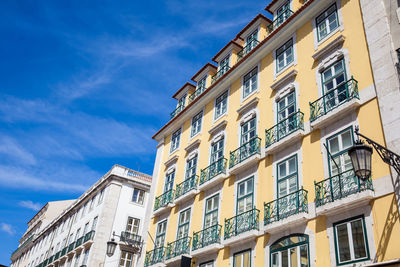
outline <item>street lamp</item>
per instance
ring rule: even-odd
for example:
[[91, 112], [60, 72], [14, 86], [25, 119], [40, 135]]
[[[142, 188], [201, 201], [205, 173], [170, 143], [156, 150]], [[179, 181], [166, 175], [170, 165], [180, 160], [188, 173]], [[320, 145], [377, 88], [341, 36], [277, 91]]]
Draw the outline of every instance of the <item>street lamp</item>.
[[111, 240], [107, 242], [107, 246], [106, 255], [109, 257], [113, 256], [114, 253], [116, 248], [117, 244], [114, 239], [113, 237]]
[[140, 253], [143, 242], [141, 239], [141, 237], [135, 234], [131, 234], [124, 232], [119, 236], [114, 233], [113, 231], [113, 235], [110, 241], [107, 242], [107, 244], [106, 255], [111, 258], [114, 254], [117, 244], [115, 241], [115, 237], [119, 237], [120, 241], [125, 243], [126, 247], [127, 245], [133, 253]]

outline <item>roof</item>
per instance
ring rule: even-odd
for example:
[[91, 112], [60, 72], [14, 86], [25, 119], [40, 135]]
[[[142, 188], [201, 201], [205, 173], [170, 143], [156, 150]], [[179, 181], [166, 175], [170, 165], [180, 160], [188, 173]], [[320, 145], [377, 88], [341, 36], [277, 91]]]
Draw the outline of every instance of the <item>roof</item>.
[[225, 45], [212, 59], [215, 63], [216, 62], [216, 58], [221, 54], [231, 45], [235, 45], [239, 47], [239, 48], [243, 48], [241, 47], [243, 46], [236, 42], [236, 39], [235, 39], [233, 40], [232, 40]]
[[271, 11], [272, 6], [278, 2], [280, 0], [272, 0], [265, 8], [266, 11], [272, 14], [273, 14], [273, 11]]
[[268, 18], [260, 13], [247, 24], [236, 36], [236, 38], [240, 38], [241, 35], [249, 28], [259, 19], [263, 19], [270, 23], [272, 23], [272, 21]]
[[176, 98], [187, 86], [192, 86], [190, 87], [196, 88], [196, 86], [189, 82], [186, 82], [172, 97], [172, 98]]
[[208, 62], [190, 79], [193, 81], [195, 81], [195, 78], [208, 67], [214, 68], [216, 71], [217, 67], [216, 66]]

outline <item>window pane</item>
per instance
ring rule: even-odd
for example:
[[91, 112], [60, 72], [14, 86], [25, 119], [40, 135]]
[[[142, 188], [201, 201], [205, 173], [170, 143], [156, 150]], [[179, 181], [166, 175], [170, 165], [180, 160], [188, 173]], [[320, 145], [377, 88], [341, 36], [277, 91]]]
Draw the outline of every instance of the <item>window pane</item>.
[[294, 247], [289, 250], [290, 254], [290, 257], [291, 267], [298, 267], [297, 249], [299, 247]]
[[244, 253], [243, 258], [243, 267], [250, 267], [250, 251], [248, 251]]
[[278, 253], [274, 253], [273, 255], [272, 253], [272, 258], [271, 263], [272, 261], [272, 267], [279, 267], [279, 255]]
[[342, 143], [343, 149], [344, 149], [348, 148], [352, 146], [352, 139], [350, 130], [348, 131], [347, 131], [341, 135], [342, 139]]
[[354, 253], [355, 259], [365, 258], [367, 255], [366, 256], [366, 251], [364, 237], [363, 227], [362, 222], [361, 220], [359, 220], [351, 222], [351, 227], [353, 243]]
[[338, 137], [336, 137], [331, 139], [330, 138], [329, 143], [330, 152], [331, 154], [335, 154], [340, 151], [339, 146]]
[[289, 267], [288, 251], [286, 250], [285, 250], [281, 252], [282, 260], [282, 267]]
[[302, 245], [300, 248], [300, 266], [303, 267], [308, 267], [308, 254], [307, 247], [306, 245]]
[[338, 244], [339, 254], [339, 258], [341, 263], [342, 262], [347, 261], [351, 259], [349, 243], [348, 237], [347, 224], [343, 224], [336, 227]]

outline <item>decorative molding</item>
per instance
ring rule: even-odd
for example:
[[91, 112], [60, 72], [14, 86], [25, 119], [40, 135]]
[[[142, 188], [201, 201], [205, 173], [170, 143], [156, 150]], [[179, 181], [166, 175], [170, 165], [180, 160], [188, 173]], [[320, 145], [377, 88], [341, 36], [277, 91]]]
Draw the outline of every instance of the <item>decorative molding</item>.
[[341, 34], [324, 47], [312, 55], [313, 59], [315, 60], [319, 60], [323, 57], [324, 57], [329, 53], [334, 50], [340, 48], [345, 40], [345, 37]]
[[164, 165], [167, 167], [171, 165], [177, 161], [178, 159], [178, 155], [174, 155], [173, 157], [165, 162]]
[[189, 152], [198, 147], [201, 141], [199, 140], [201, 139], [198, 139], [196, 140], [187, 146], [185, 149], [186, 152]]
[[286, 88], [285, 86], [284, 90], [280, 90], [276, 97], [275, 101], [278, 101], [290, 93], [294, 91], [295, 91], [295, 87], [294, 83], [289, 84]]
[[241, 116], [251, 109], [252, 108], [256, 107], [259, 101], [259, 99], [260, 98], [256, 97], [254, 98], [244, 105], [237, 110], [238, 114]]
[[275, 82], [270, 86], [272, 90], [275, 90], [283, 86], [284, 84], [290, 82], [288, 81], [295, 78], [298, 72], [297, 70], [293, 69], [285, 75], [283, 76]]
[[213, 135], [219, 132], [225, 128], [227, 124], [227, 122], [228, 121], [224, 120], [222, 121], [218, 124], [211, 128], [208, 132], [210, 135]]

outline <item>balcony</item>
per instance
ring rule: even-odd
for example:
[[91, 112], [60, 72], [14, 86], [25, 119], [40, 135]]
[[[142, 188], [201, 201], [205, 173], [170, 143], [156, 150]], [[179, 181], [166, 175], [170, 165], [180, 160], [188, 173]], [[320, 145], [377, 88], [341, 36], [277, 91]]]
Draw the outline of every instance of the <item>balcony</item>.
[[311, 126], [318, 128], [331, 122], [332, 121], [337, 120], [339, 116], [342, 116], [348, 112], [348, 111], [353, 110], [360, 105], [358, 87], [358, 83], [355, 79], [351, 78], [351, 79], [339, 85], [315, 101], [310, 104], [310, 118]]
[[68, 248], [67, 246], [63, 248], [61, 252], [60, 257], [64, 257], [62, 256], [66, 255]]
[[135, 245], [143, 243], [140, 235], [134, 234], [129, 232], [123, 231], [122, 233], [121, 231], [121, 236], [120, 240], [123, 242], [125, 242], [131, 245]]
[[200, 87], [198, 88], [189, 96], [189, 100], [188, 100], [190, 104], [194, 99], [195, 99], [202, 93], [207, 89], [204, 87]]
[[170, 113], [170, 119], [172, 119], [184, 109], [186, 107], [183, 105], [178, 105], [178, 106], [174, 111]]
[[261, 149], [261, 139], [258, 137], [254, 137], [247, 142], [242, 145], [237, 149], [231, 152], [230, 153], [229, 163], [230, 173], [235, 174], [239, 172], [243, 169], [255, 163], [260, 159]]
[[226, 176], [226, 170], [227, 160], [226, 158], [222, 158], [212, 163], [207, 167], [206, 168], [201, 170], [201, 172], [199, 182], [199, 190], [203, 191], [209, 188], [210, 188], [223, 180]]
[[333, 212], [339, 212], [344, 208], [354, 207], [363, 205], [373, 198], [373, 184], [371, 178], [369, 178], [365, 181], [360, 179], [355, 175], [353, 169], [346, 171], [319, 182], [315, 182], [315, 191], [316, 199], [315, 197], [316, 210], [318, 214], [325, 214]]
[[59, 251], [54, 255], [54, 259], [52, 260], [56, 260], [60, 257], [61, 251]]
[[265, 226], [264, 231], [269, 232], [280, 230], [283, 227], [287, 228], [289, 226], [303, 222], [305, 222], [306, 218], [305, 216], [308, 211], [308, 190], [301, 189], [297, 191], [264, 204], [264, 224]]
[[228, 66], [223, 66], [216, 74], [212, 76], [212, 80], [211, 83], [213, 84], [215, 82], [229, 70], [231, 68]]
[[168, 264], [172, 263], [181, 259], [180, 255], [188, 255], [190, 251], [190, 244], [191, 238], [187, 236], [187, 237], [182, 238], [175, 241], [167, 244], [166, 252], [165, 257], [165, 263]]
[[260, 211], [255, 208], [240, 214], [228, 219], [225, 219], [224, 234], [224, 245], [228, 245], [227, 246], [246, 241], [250, 239], [254, 239], [259, 233], [259, 215]]
[[145, 267], [154, 265], [165, 266], [165, 264], [162, 264], [164, 257], [165, 248], [163, 247], [159, 247], [147, 252], [146, 251], [144, 267], [145, 265]]
[[196, 256], [196, 257], [203, 254], [210, 253], [217, 251], [223, 247], [220, 243], [221, 239], [221, 230], [222, 226], [217, 224], [212, 226], [198, 232], [194, 232], [193, 235], [192, 250], [191, 252], [192, 256]]
[[68, 247], [67, 253], [69, 253], [73, 251], [75, 247], [75, 242], [72, 242]]
[[83, 236], [79, 238], [78, 238], [76, 242], [75, 243], [75, 248], [80, 247], [78, 246], [82, 245], [84, 238], [84, 236]]
[[265, 142], [266, 154], [272, 153], [277, 150], [278, 146], [280, 149], [284, 146], [291, 144], [296, 141], [304, 135], [304, 114], [299, 110], [280, 122], [269, 129], [266, 132]]
[[255, 39], [250, 40], [246, 46], [241, 50], [238, 52], [237, 57], [237, 62], [238, 62], [246, 55], [255, 47], [260, 43], [257, 39], [253, 38]]
[[187, 179], [181, 183], [177, 185], [176, 184], [175, 197], [175, 203], [180, 203], [192, 197], [198, 193], [197, 186], [199, 178], [197, 175], [193, 175], [193, 176]]
[[93, 243], [93, 239], [95, 234], [95, 231], [93, 230], [85, 234], [83, 243], [85, 244], [89, 244]]
[[154, 215], [156, 216], [161, 213], [167, 208], [171, 208], [174, 206], [173, 202], [174, 198], [174, 194], [175, 192], [172, 188], [161, 195], [155, 198], [154, 211]]
[[25, 247], [30, 243], [32, 242], [35, 237], [35, 234], [33, 234], [28, 238], [13, 252], [11, 256], [11, 259], [14, 259], [14, 255], [15, 256], [20, 252], [22, 251], [24, 247]]
[[293, 13], [293, 11], [289, 9], [287, 9], [283, 11], [272, 23], [267, 26], [268, 33], [270, 33], [277, 29], [280, 25], [284, 23]]

